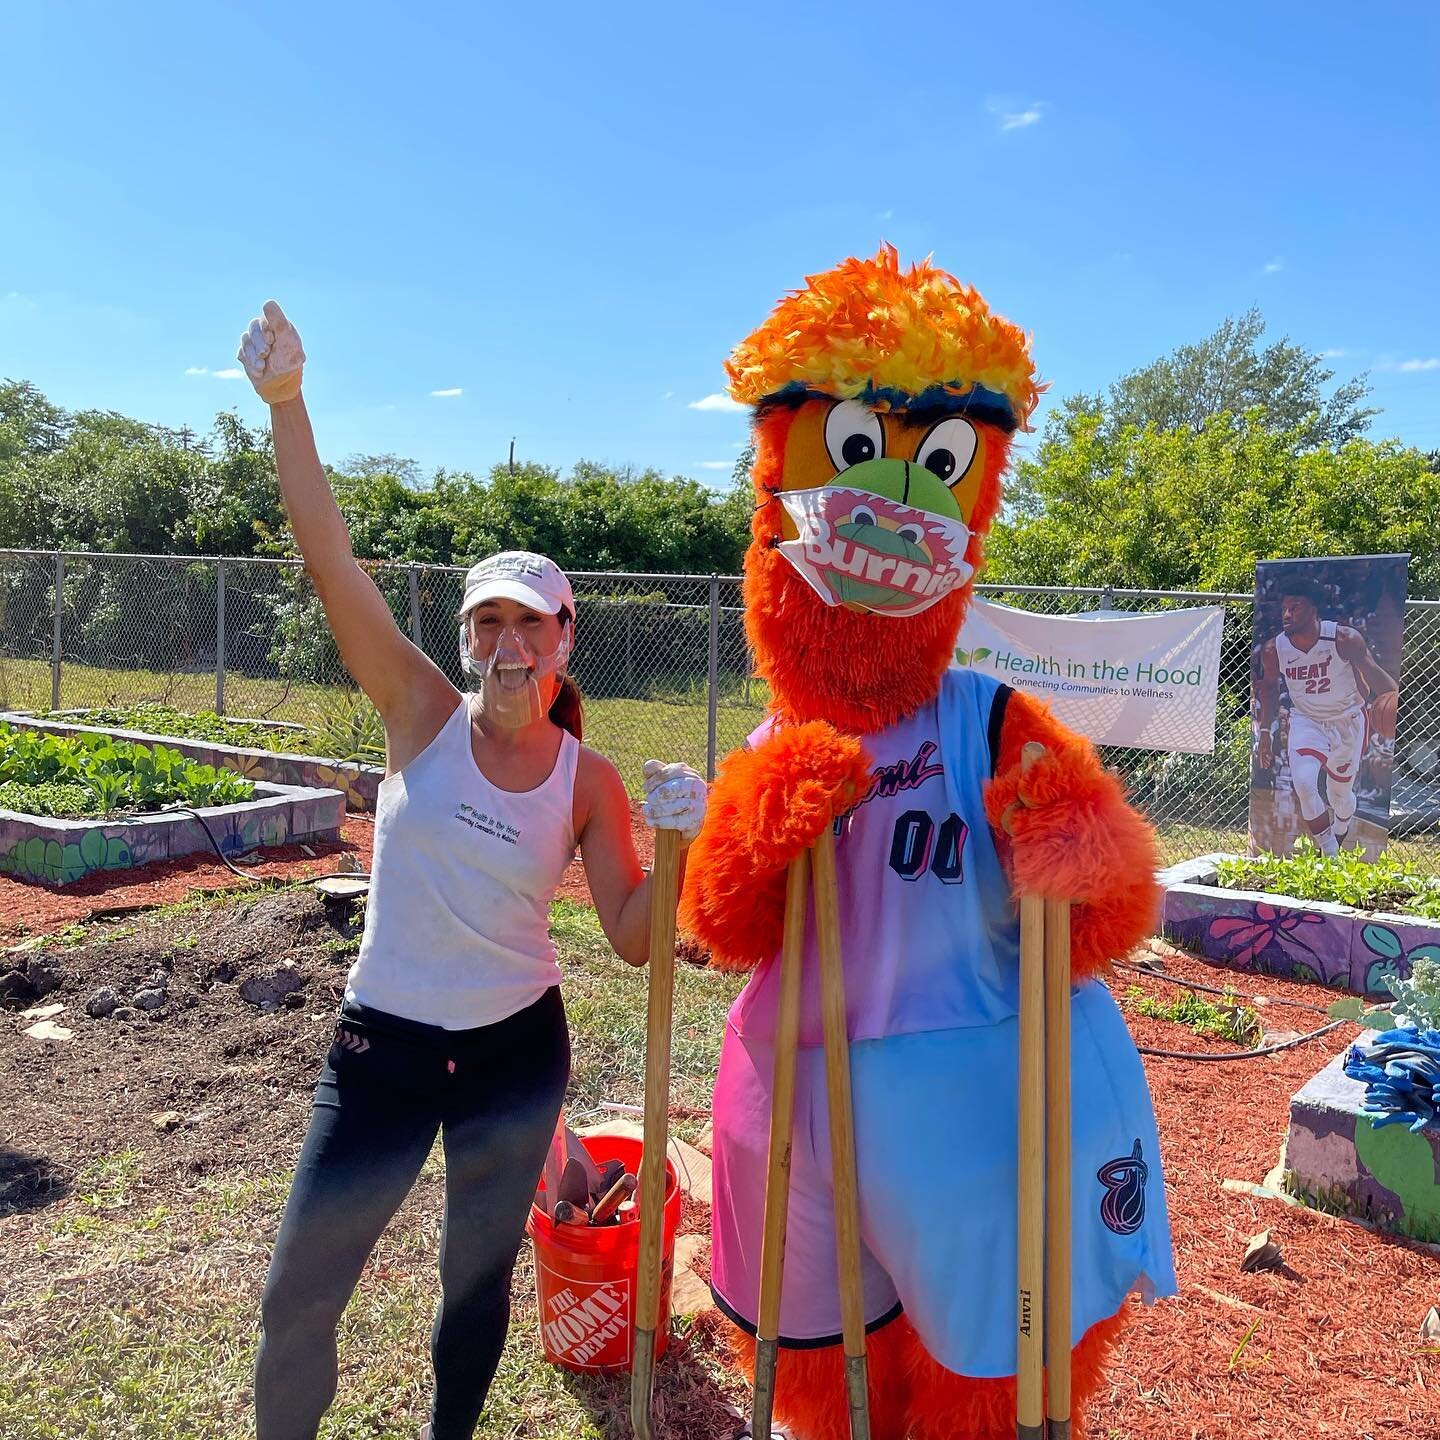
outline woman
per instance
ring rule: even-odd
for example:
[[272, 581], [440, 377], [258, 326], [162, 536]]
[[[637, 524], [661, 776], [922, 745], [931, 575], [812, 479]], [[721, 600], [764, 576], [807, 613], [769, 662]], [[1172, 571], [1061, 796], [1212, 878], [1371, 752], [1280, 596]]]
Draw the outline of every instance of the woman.
[[[239, 355], [259, 395], [270, 404], [278, 476], [293, 531], [346, 665], [385, 721], [388, 772], [379, 789], [370, 898], [360, 953], [352, 970], [264, 1287], [256, 1382], [257, 1440], [312, 1440], [337, 1388], [336, 1326], [376, 1240], [411, 1188], [439, 1132], [446, 1159], [446, 1200], [440, 1259], [442, 1298], [431, 1339], [436, 1384], [427, 1440], [470, 1440], [499, 1361], [508, 1325], [512, 1265], [569, 1077], [569, 1041], [547, 916], [555, 889], [578, 844], [600, 922], [615, 951], [636, 966], [648, 957], [648, 882], [635, 856], [626, 788], [612, 764], [580, 744], [580, 693], [564, 673], [576, 613], [569, 583], [551, 560], [515, 551], [493, 556], [469, 570], [459, 618], [466, 695], [401, 634], [377, 589], [357, 561], [319, 459], [300, 389], [304, 356], [298, 334], [272, 301], [242, 339]], [[648, 823], [694, 838], [704, 817], [705, 783], [687, 767], [648, 761], [644, 772]]]

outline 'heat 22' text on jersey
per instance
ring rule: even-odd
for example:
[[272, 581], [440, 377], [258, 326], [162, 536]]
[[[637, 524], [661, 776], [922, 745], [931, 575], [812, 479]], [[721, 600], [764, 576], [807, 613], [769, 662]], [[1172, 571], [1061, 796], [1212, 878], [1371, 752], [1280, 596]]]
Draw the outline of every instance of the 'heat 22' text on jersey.
[[1363, 699], [1357, 684], [1353, 665], [1339, 654], [1337, 646], [1337, 624], [1331, 620], [1320, 623], [1319, 638], [1308, 651], [1297, 648], [1283, 632], [1274, 637], [1277, 657], [1294, 710], [1310, 719], [1323, 722], [1337, 720], [1362, 706]]

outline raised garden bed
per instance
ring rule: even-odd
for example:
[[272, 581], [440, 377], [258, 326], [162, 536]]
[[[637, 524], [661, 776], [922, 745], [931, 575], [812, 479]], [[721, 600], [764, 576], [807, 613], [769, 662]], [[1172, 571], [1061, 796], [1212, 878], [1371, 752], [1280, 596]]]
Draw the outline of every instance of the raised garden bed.
[[1208, 855], [1168, 868], [1158, 877], [1163, 887], [1162, 934], [1174, 943], [1230, 968], [1313, 982], [1358, 995], [1389, 997], [1383, 980], [1388, 973], [1406, 979], [1416, 958], [1440, 958], [1440, 921], [1390, 913], [1367, 911], [1333, 902], [1303, 900], [1275, 893], [1224, 888], [1219, 882], [1219, 863], [1237, 858], [1229, 855]]
[[198, 852], [213, 853], [206, 826], [224, 854], [232, 858], [257, 848], [306, 840], [331, 841], [338, 838], [345, 811], [345, 797], [335, 789], [255, 783], [255, 798], [237, 804], [196, 808], [195, 815], [180, 812], [97, 819], [64, 819], [0, 809], [0, 874], [53, 886], [70, 884], [96, 872], [122, 870]]
[[98, 734], [145, 744], [162, 744], [200, 762], [238, 773], [253, 781], [309, 789], [334, 789], [341, 793], [348, 809], [373, 812], [384, 768], [373, 765], [152, 733], [144, 731], [86, 725], [70, 719], [44, 719], [21, 713], [0, 713], [0, 722], [57, 735]]
[[1281, 1163], [1285, 1189], [1314, 1207], [1353, 1216], [1374, 1225], [1427, 1241], [1440, 1241], [1440, 1131], [1430, 1127], [1414, 1134], [1398, 1123], [1376, 1129], [1362, 1110], [1365, 1085], [1345, 1075], [1343, 1051], [1291, 1098], [1288, 1132]]

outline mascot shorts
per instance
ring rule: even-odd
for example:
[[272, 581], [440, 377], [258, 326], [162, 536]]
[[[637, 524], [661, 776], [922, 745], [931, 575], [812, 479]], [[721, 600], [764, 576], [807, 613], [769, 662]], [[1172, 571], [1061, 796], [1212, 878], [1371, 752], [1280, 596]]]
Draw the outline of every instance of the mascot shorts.
[[[851, 1048], [866, 1320], [873, 1330], [904, 1310], [930, 1353], [948, 1369], [977, 1378], [1014, 1374], [1016, 1345], [1017, 1019], [998, 1025], [906, 1034], [856, 1042]], [[1073, 1000], [1073, 1340], [1118, 1309], [1133, 1289], [1149, 1300], [1176, 1292], [1170, 1237], [1152, 1105], [1140, 1060], [1115, 1001], [1103, 986], [1093, 982], [1076, 989]], [[727, 1029], [716, 1087], [712, 1285], [717, 1302], [733, 1321], [753, 1333], [757, 1313], [773, 1058], [772, 1046], [742, 1036]], [[838, 1343], [841, 1329], [823, 1050], [806, 1046], [799, 1053], [780, 1343], [804, 1349]]]

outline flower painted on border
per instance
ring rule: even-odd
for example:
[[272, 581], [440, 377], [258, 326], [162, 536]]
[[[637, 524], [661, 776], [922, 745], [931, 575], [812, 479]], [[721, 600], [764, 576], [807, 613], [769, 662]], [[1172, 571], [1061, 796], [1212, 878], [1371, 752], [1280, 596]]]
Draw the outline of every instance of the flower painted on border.
[[1209, 927], [1210, 938], [1224, 946], [1227, 954], [1234, 960], [1253, 961], [1274, 945], [1284, 950], [1293, 945], [1314, 956], [1315, 952], [1298, 933], [1304, 925], [1325, 925], [1325, 916], [1301, 910], [1282, 909], [1263, 901], [1254, 904], [1251, 916], [1235, 915], [1218, 917], [1212, 920]]
[[347, 809], [360, 810], [372, 808], [367, 798], [357, 787], [357, 781], [363, 772], [351, 767], [335, 767], [317, 764], [313, 769], [312, 784], [319, 788], [331, 788], [340, 790], [345, 794]]

